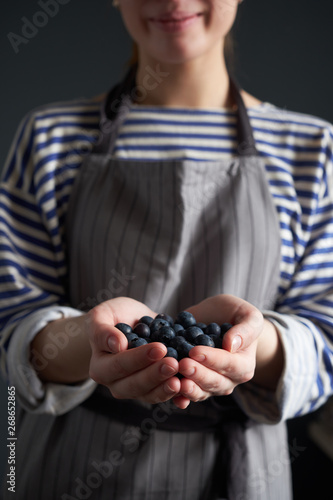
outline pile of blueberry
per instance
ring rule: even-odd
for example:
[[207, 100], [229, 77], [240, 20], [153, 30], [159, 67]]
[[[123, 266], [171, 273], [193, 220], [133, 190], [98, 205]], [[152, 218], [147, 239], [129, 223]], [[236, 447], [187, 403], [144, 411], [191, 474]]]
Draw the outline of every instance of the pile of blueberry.
[[133, 329], [128, 325], [124, 323], [119, 323], [115, 325], [126, 337], [128, 341], [128, 348], [131, 349], [152, 342], [162, 342], [167, 348], [167, 357], [172, 357], [178, 360], [188, 356], [189, 352], [194, 346], [199, 345], [221, 348], [223, 336], [232, 326], [230, 323], [223, 323], [221, 326], [216, 323], [211, 323], [207, 325], [203, 323], [197, 323], [195, 317], [190, 313], [182, 310], [174, 321], [172, 317], [167, 314], [161, 313], [154, 318], [147, 316], [142, 317]]

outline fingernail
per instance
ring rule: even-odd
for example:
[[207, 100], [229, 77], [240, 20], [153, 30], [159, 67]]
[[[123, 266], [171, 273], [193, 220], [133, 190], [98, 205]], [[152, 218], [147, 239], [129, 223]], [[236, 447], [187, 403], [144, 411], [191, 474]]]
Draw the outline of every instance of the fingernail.
[[171, 376], [176, 373], [177, 370], [173, 367], [166, 364], [163, 364], [161, 367], [161, 373], [165, 376]]
[[242, 344], [242, 338], [239, 336], [235, 336], [233, 340], [232, 339], [231, 350], [232, 353], [238, 351]]
[[191, 358], [198, 362], [202, 363], [206, 358], [206, 356], [202, 354], [197, 354], [199, 355], [195, 355], [191, 356]]
[[175, 390], [170, 387], [168, 383], [165, 383], [164, 386], [164, 390], [165, 392], [170, 394], [176, 392]]
[[192, 367], [190, 367], [186, 370], [184, 370], [183, 369], [182, 374], [186, 377], [192, 376], [195, 372], [195, 369], [192, 365]]
[[186, 394], [192, 394], [194, 390], [194, 386], [192, 383], [192, 386], [191, 384], [186, 392]]
[[115, 337], [112, 336], [108, 338], [108, 346], [109, 348], [112, 353], [118, 353], [120, 350], [120, 345], [118, 339]]
[[148, 356], [153, 361], [161, 359], [164, 355], [164, 353], [161, 348], [153, 347], [150, 351], [149, 349]]

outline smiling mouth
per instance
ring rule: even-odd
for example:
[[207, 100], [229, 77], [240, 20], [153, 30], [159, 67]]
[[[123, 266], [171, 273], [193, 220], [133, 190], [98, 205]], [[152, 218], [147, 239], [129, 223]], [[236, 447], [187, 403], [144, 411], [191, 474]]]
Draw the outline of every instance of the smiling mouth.
[[149, 21], [161, 28], [168, 31], [177, 31], [187, 27], [193, 23], [204, 14], [200, 13], [172, 12], [174, 13], [169, 13], [158, 17], [150, 18]]
[[174, 13], [170, 13], [162, 15], [158, 17], [153, 17], [149, 19], [150, 21], [164, 24], [173, 23], [180, 23], [194, 19], [198, 17], [202, 16], [202, 13], [194, 13], [176, 12], [172, 12]]

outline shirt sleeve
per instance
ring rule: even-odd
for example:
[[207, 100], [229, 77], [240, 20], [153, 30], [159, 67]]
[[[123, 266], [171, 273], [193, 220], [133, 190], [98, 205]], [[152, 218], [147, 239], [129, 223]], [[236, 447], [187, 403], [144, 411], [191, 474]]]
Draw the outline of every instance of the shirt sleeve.
[[[67, 293], [67, 278], [66, 251], [64, 241], [64, 216], [70, 185], [72, 181], [72, 169], [62, 167], [60, 179], [54, 168], [45, 174], [41, 166], [46, 159], [40, 156], [35, 139], [36, 133], [45, 133], [38, 130], [35, 113], [31, 112], [22, 120], [10, 149], [2, 175], [0, 190], [0, 319], [1, 335], [0, 340], [1, 370], [10, 385], [15, 385], [19, 401], [24, 408], [32, 412], [57, 414], [66, 412], [87, 398], [96, 386], [92, 379], [76, 385], [52, 384], [42, 384], [30, 362], [30, 343], [36, 334], [50, 321], [63, 317], [70, 317], [82, 314], [79, 310], [69, 307]], [[61, 153], [50, 152], [48, 159], [51, 164], [59, 159]]]
[[297, 242], [297, 261], [296, 270], [280, 297], [274, 311], [263, 311], [265, 317], [275, 325], [282, 343], [285, 359], [284, 369], [275, 394], [263, 389], [250, 382], [241, 386], [235, 390], [235, 397], [246, 413], [256, 420], [268, 423], [273, 423], [303, 415], [315, 410], [324, 404], [333, 392], [333, 152], [333, 134], [331, 129], [325, 133], [328, 138], [322, 148], [325, 160], [321, 166], [321, 178], [317, 180], [317, 194], [310, 215], [311, 226], [306, 228], [307, 236], [306, 244], [302, 245]]
[[89, 397], [98, 385], [93, 380], [88, 379], [82, 383], [69, 385], [52, 383], [43, 383], [38, 376], [38, 369], [42, 370], [47, 365], [48, 361], [58, 355], [65, 346], [71, 335], [70, 331], [64, 331], [48, 344], [47, 352], [37, 355], [33, 353], [35, 357], [34, 368], [29, 360], [30, 356], [30, 344], [36, 334], [40, 331], [50, 322], [58, 319], [76, 317], [83, 313], [72, 308], [61, 306], [52, 306], [35, 311], [28, 315], [26, 319], [17, 326], [12, 336], [7, 354], [8, 362], [8, 377], [10, 385], [16, 387], [16, 397], [23, 408], [32, 413], [44, 413], [58, 415], [68, 412]]

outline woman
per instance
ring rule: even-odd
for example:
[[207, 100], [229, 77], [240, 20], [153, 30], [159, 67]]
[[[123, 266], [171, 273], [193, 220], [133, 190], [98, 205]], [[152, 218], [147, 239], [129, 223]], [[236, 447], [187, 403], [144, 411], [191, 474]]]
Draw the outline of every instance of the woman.
[[[290, 475], [285, 420], [320, 407], [332, 392], [332, 232], [332, 126], [314, 117], [283, 111], [240, 90], [228, 73], [223, 53], [226, 37], [234, 21], [239, 3], [232, 0], [119, 0], [119, 8], [125, 24], [137, 47], [138, 57], [123, 80], [101, 101], [79, 101], [42, 108], [28, 115], [21, 126], [3, 174], [3, 306], [3, 362], [22, 408], [19, 414], [17, 456], [17, 498], [45, 498], [180, 499], [291, 499]], [[173, 316], [187, 308], [201, 322], [233, 323], [223, 339], [223, 350], [197, 346], [181, 361], [166, 357], [166, 347], [156, 342], [127, 351], [127, 338], [114, 326], [121, 321], [133, 325], [143, 316], [164, 312]]]

